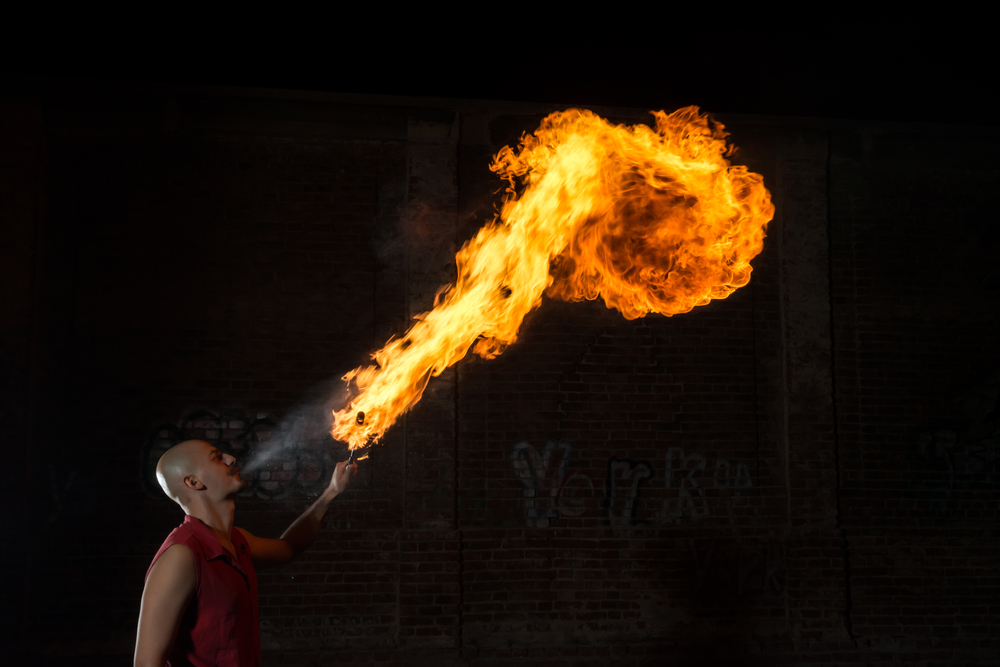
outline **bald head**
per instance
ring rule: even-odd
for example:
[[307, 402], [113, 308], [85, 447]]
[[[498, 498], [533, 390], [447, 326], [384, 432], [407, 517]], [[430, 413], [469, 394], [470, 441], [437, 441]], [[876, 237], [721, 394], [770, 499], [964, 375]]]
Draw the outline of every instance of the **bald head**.
[[198, 476], [201, 465], [215, 448], [205, 441], [197, 440], [189, 440], [176, 445], [165, 452], [157, 463], [156, 472], [157, 479], [161, 487], [170, 498], [182, 505], [186, 505], [187, 495], [187, 489], [184, 483], [184, 478], [188, 476]]
[[156, 470], [158, 480], [167, 495], [184, 508], [186, 513], [191, 513], [193, 508], [221, 503], [230, 503], [242, 491], [248, 487], [248, 483], [242, 480], [235, 457], [202, 440], [189, 440], [172, 447], [159, 460]]

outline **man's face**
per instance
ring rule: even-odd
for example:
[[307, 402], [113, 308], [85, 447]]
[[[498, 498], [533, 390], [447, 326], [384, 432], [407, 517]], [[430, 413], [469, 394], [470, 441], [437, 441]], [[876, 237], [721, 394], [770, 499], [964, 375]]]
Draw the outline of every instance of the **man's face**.
[[220, 491], [224, 497], [231, 497], [246, 489], [250, 485], [241, 478], [239, 468], [234, 457], [206, 443], [205, 444], [201, 470], [202, 481], [211, 491]]

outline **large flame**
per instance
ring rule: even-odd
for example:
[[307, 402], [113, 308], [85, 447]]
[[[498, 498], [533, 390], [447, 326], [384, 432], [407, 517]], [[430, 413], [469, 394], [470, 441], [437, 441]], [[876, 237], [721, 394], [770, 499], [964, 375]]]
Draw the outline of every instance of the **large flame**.
[[566, 300], [601, 299], [631, 320], [652, 312], [671, 316], [725, 297], [750, 280], [750, 261], [763, 249], [764, 229], [775, 211], [761, 176], [729, 163], [725, 128], [690, 106], [670, 114], [655, 112], [656, 128], [614, 125], [587, 110], [569, 110], [549, 115], [534, 134], [523, 137], [518, 152], [506, 147], [495, 156], [491, 169], [509, 181], [508, 195], [498, 217], [457, 253], [457, 282], [440, 290], [434, 306], [401, 338], [391, 340], [373, 356], [377, 364], [352, 370], [343, 379], [355, 382], [359, 391], [348, 408], [334, 412], [333, 437], [357, 448], [375, 440], [420, 399], [429, 379], [463, 358], [469, 349], [489, 359], [514, 342], [522, 319], [540, 303], [543, 293]]

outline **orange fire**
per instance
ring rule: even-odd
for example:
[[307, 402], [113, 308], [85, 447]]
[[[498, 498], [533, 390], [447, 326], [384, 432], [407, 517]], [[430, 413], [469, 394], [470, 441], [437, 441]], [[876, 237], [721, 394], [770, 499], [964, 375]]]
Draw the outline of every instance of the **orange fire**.
[[656, 127], [614, 125], [585, 109], [551, 113], [534, 133], [523, 137], [518, 151], [505, 146], [490, 167], [511, 184], [499, 216], [456, 254], [457, 282], [440, 288], [434, 306], [401, 338], [393, 339], [373, 355], [376, 365], [354, 369], [343, 377], [359, 389], [349, 407], [334, 412], [333, 437], [357, 448], [374, 441], [420, 398], [428, 382], [472, 350], [484, 358], [493, 358], [514, 342], [523, 317], [540, 304], [543, 293], [566, 300], [601, 299], [631, 320], [653, 312], [671, 316], [725, 297], [750, 280], [750, 262], [762, 249], [766, 226], [775, 211], [761, 176], [729, 163], [725, 127], [701, 114], [696, 106], [670, 113], [655, 112]]

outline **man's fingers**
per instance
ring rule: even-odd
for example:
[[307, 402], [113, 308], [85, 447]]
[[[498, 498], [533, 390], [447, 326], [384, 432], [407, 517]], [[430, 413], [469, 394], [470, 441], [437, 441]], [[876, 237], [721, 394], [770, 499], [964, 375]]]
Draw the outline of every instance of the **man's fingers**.
[[336, 464], [334, 476], [338, 479], [349, 478], [355, 474], [357, 470], [357, 463], [349, 463], [346, 461], [341, 461]]

